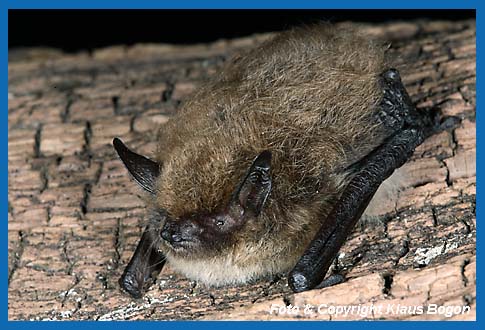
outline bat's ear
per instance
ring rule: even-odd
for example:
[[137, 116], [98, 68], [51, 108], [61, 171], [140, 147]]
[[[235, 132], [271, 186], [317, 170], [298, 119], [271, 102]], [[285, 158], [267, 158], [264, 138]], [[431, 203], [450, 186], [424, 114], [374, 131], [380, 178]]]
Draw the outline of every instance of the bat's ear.
[[271, 159], [271, 151], [263, 151], [255, 158], [246, 175], [236, 190], [233, 196], [233, 203], [238, 203], [244, 210], [244, 212], [250, 212], [255, 216], [259, 215], [271, 191], [272, 183], [270, 175]]
[[155, 182], [160, 173], [160, 165], [156, 162], [136, 153], [132, 151], [118, 138], [114, 138], [113, 145], [120, 158], [129, 172], [135, 180], [143, 189], [152, 194], [155, 194]]

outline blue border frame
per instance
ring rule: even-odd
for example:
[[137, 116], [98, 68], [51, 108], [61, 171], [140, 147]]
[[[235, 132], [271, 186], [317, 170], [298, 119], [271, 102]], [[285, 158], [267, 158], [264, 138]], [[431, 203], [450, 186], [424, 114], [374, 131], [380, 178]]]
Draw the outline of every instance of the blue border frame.
[[[118, 8], [129, 9], [216, 9], [277, 9], [440, 9], [476, 9], [477, 23], [483, 18], [480, 0], [410, 0], [394, 2], [381, 0], [366, 1], [352, 0], [329, 1], [303, 0], [296, 1], [282, 0], [238, 0], [234, 1], [210, 0], [182, 0], [167, 2], [152, 0], [120, 0], [116, 1], [100, 0], [67, 0], [1, 0], [0, 5], [1, 46], [0, 59], [2, 64], [0, 68], [0, 86], [2, 90], [3, 116], [4, 120], [0, 121], [1, 147], [2, 155], [1, 162], [2, 170], [0, 178], [2, 184], [1, 197], [4, 202], [0, 204], [0, 213], [7, 215], [8, 195], [8, 102], [7, 98], [8, 84], [8, 9], [114, 9]], [[36, 327], [41, 328], [51, 328], [66, 327], [89, 329], [96, 327], [109, 329], [115, 327], [119, 330], [127, 328], [159, 329], [159, 327], [174, 329], [182, 329], [196, 327], [200, 330], [209, 329], [222, 329], [228, 326], [225, 322], [178, 322], [162, 323], [150, 321], [130, 322], [102, 322], [84, 321], [80, 322], [64, 321], [62, 323], [50, 322], [8, 321], [8, 290], [7, 281], [8, 273], [7, 269], [8, 259], [8, 218], [6, 215], [3, 232], [4, 251], [1, 255], [1, 261], [4, 268], [2, 285], [4, 294], [4, 298], [1, 304], [3, 312], [0, 324], [3, 329]], [[378, 329], [386, 329], [390, 326], [400, 329], [411, 325], [403, 322], [342, 322], [322, 323], [315, 321], [308, 322], [266, 322], [263, 326], [272, 329], [290, 328], [295, 329], [319, 329], [323, 327], [342, 328], [351, 328], [370, 327]], [[477, 298], [477, 322], [412, 322], [411, 327], [422, 328], [439, 327], [443, 329], [462, 329], [477, 328], [484, 325], [480, 316], [482, 309]], [[481, 98], [478, 92], [480, 88], [480, 52], [485, 46], [481, 46], [485, 40], [482, 36], [481, 24], [477, 24], [477, 107], [481, 105]], [[478, 111], [477, 116], [477, 166], [479, 170], [485, 165], [481, 156], [482, 142], [482, 134], [480, 128], [483, 116]], [[477, 172], [477, 219], [481, 218], [482, 212], [481, 203], [482, 195], [480, 191], [482, 184], [481, 175]], [[230, 326], [243, 329], [262, 325], [254, 322], [235, 322]], [[480, 244], [477, 238], [477, 256], [479, 256]], [[480, 281], [478, 281], [477, 292], [481, 291]], [[478, 237], [482, 236], [479, 230]]]

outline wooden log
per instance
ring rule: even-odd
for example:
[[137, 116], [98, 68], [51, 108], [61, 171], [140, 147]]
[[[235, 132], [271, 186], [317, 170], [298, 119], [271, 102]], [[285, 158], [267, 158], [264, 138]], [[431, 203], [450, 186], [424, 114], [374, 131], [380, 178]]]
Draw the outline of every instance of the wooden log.
[[[143, 45], [108, 47], [91, 53], [65, 54], [57, 50], [35, 49], [9, 54], [9, 288], [8, 317], [12, 320], [53, 319], [409, 319], [476, 319], [475, 251], [476, 247], [475, 86], [476, 73], [475, 20], [462, 21], [414, 21], [362, 26], [368, 33], [390, 40], [392, 53], [413, 101], [420, 107], [439, 107], [445, 114], [461, 116], [463, 120], [460, 128], [433, 136], [417, 149], [411, 161], [405, 165], [404, 190], [381, 205], [372, 224], [357, 228], [344, 245], [336, 265], [348, 273], [348, 282], [328, 288], [293, 295], [288, 288], [285, 278], [238, 287], [211, 289], [190, 282], [167, 267], [142, 300], [134, 301], [119, 290], [117, 281], [134, 249], [144, 224], [142, 193], [130, 180], [109, 143], [117, 135], [141, 153], [153, 153], [156, 129], [179, 109], [179, 104], [208, 77], [214, 74], [228, 56], [268, 38], [268, 34], [203, 45], [176, 46], [168, 45]], [[383, 312], [342, 314], [318, 313], [318, 307], [325, 306], [380, 306]], [[434, 306], [464, 306], [470, 310], [450, 315], [426, 312]], [[312, 305], [315, 313], [282, 313], [278, 307]], [[425, 313], [414, 310], [395, 311], [398, 306], [423, 306]]]

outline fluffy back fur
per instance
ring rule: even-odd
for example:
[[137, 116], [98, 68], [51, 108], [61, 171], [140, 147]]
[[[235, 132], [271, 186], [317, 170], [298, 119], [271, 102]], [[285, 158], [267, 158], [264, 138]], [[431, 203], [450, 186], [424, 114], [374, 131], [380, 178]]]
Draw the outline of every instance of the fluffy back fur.
[[382, 90], [379, 85], [379, 75], [386, 67], [383, 48], [354, 30], [338, 30], [326, 24], [295, 29], [282, 33], [245, 54], [232, 58], [224, 69], [187, 101], [179, 113], [161, 129], [156, 159], [161, 165], [161, 174], [157, 182], [155, 207], [165, 210], [175, 219], [189, 215], [215, 212], [227, 206], [235, 189], [255, 157], [263, 150], [272, 151], [271, 175], [274, 186], [259, 218], [251, 219], [237, 235], [237, 240], [220, 254], [201, 254], [191, 258], [179, 256], [167, 247], [161, 247], [172, 266], [192, 278], [214, 285], [247, 281], [253, 278], [289, 270], [295, 263], [322, 224], [333, 203], [353, 173], [347, 167], [366, 155], [386, 138], [386, 131], [376, 118], [377, 107], [382, 98]]

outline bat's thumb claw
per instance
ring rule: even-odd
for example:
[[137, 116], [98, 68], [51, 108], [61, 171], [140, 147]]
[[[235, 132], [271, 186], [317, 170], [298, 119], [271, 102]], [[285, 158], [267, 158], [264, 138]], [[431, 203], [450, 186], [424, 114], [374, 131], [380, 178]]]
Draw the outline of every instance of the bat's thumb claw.
[[141, 290], [140, 290], [138, 282], [134, 274], [127, 272], [119, 279], [119, 282], [120, 286], [134, 298], [137, 299], [142, 297], [143, 295]]
[[299, 292], [310, 290], [311, 288], [310, 284], [306, 275], [298, 271], [293, 271], [289, 274], [288, 283], [289, 285], [292, 290], [293, 291], [298, 293]]

